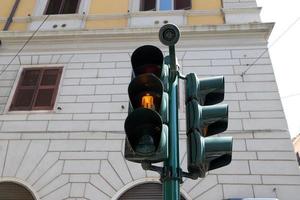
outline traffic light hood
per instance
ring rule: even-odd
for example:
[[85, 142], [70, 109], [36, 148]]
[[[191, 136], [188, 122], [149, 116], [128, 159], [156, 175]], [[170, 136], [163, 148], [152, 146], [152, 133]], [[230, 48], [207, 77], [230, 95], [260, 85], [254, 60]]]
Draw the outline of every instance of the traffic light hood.
[[188, 102], [186, 107], [188, 115], [187, 116], [187, 134], [192, 131], [197, 130], [205, 137], [220, 133], [226, 130], [228, 126], [228, 105], [224, 104], [222, 105], [204, 106], [200, 106], [196, 100], [191, 100], [193, 101]]
[[207, 78], [199, 79], [198, 78], [195, 73], [191, 73], [186, 76], [186, 102], [190, 101], [190, 100], [194, 99], [198, 100], [199, 104], [203, 106], [209, 105], [213, 105], [222, 102], [224, 99], [224, 78], [223, 76], [219, 76]]
[[161, 77], [162, 70], [164, 59], [163, 54], [160, 49], [154, 46], [150, 45], [145, 45], [136, 49], [133, 53], [131, 57], [131, 62], [132, 66], [135, 76], [139, 76], [141, 74], [148, 73], [152, 73], [156, 75], [157, 77]]

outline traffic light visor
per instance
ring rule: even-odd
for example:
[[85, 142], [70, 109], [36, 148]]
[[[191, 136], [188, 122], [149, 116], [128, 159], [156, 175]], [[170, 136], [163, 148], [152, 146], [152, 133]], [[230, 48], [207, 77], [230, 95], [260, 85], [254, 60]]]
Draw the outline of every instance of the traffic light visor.
[[189, 100], [196, 99], [199, 103], [199, 104], [203, 106], [212, 105], [219, 103], [224, 100], [224, 77], [222, 76], [211, 77], [207, 78], [199, 79], [195, 73], [191, 73], [186, 76], [186, 102], [191, 101]]
[[200, 106], [196, 100], [191, 100], [193, 101], [188, 102], [186, 107], [187, 111], [187, 131], [188, 133], [194, 130], [198, 130], [201, 134], [201, 135], [205, 137], [220, 133], [226, 130], [228, 126], [228, 105], [224, 104], [225, 105], [204, 106]]
[[232, 151], [233, 141], [232, 137], [212, 137], [208, 138], [205, 138], [205, 145], [206, 159], [209, 164], [209, 166], [208, 170], [213, 170], [227, 165], [231, 163], [232, 157]]
[[152, 73], [156, 75], [158, 77], [160, 77], [162, 72], [163, 61], [164, 59], [163, 54], [160, 49], [154, 46], [150, 45], [146, 45], [138, 48], [134, 51], [131, 57], [131, 61], [133, 69], [135, 76], [138, 76], [145, 73]]

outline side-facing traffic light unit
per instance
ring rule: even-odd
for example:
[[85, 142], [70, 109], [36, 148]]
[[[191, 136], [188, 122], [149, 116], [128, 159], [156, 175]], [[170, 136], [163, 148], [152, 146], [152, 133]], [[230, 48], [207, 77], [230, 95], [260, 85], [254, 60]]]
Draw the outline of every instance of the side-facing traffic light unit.
[[146, 45], [136, 49], [132, 55], [131, 59], [133, 74], [133, 76], [128, 88], [128, 92], [130, 103], [128, 116], [125, 121], [126, 142], [125, 147], [125, 158], [130, 161], [141, 163], [154, 163], [163, 161], [168, 158], [168, 106], [169, 101], [167, 92], [168, 88], [168, 67], [164, 63], [164, 58], [161, 50], [154, 46]]
[[220, 133], [226, 130], [228, 125], [228, 105], [214, 105], [223, 101], [224, 97], [224, 76], [201, 79], [198, 79], [195, 73], [191, 73], [186, 76], [186, 112], [187, 134], [187, 145], [188, 167], [188, 171], [197, 177], [205, 177], [207, 171], [219, 168], [227, 165], [231, 162], [232, 154], [232, 137], [208, 137]]

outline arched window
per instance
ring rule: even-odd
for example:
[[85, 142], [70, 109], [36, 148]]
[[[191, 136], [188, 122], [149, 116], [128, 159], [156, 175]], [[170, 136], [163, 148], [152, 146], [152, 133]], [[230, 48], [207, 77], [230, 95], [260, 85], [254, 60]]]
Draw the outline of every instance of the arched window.
[[31, 192], [21, 185], [17, 184], [13, 182], [0, 182], [0, 200], [35, 200], [35, 199], [31, 193]]
[[[143, 183], [145, 184], [141, 184], [134, 187], [125, 192], [119, 199], [120, 200], [134, 200], [138, 199], [149, 200], [159, 200], [163, 199], [162, 186], [161, 184], [157, 183]], [[183, 196], [181, 196], [181, 200], [185, 200]]]

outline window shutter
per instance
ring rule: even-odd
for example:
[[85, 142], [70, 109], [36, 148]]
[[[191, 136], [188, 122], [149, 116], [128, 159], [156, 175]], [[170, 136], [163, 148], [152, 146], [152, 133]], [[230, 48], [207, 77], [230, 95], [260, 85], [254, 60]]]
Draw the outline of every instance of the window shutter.
[[174, 8], [175, 10], [179, 10], [183, 9], [186, 10], [191, 9], [191, 0], [174, 0]]
[[56, 68], [58, 69], [47, 69], [43, 70], [42, 77], [39, 85], [37, 89], [36, 96], [32, 109], [37, 110], [43, 109], [47, 109], [49, 110], [53, 108], [55, 101], [58, 88], [60, 80], [62, 69], [60, 68]]
[[60, 10], [61, 6], [63, 0], [49, 0], [48, 3], [45, 14], [51, 15], [52, 14], [58, 14]]
[[24, 69], [21, 75], [21, 77], [14, 96], [10, 110], [29, 110], [31, 109], [35, 91], [39, 81], [41, 73], [41, 69]]
[[76, 13], [78, 9], [80, 1], [81, 0], [48, 0], [48, 3], [46, 9], [45, 14], [53, 15], [58, 14], [69, 14]]
[[77, 11], [78, 6], [79, 4], [79, 0], [64, 0], [64, 4], [62, 6], [60, 13], [63, 14], [67, 14], [76, 13]]
[[143, 11], [151, 11], [156, 10], [156, 0], [140, 0], [140, 10]]

